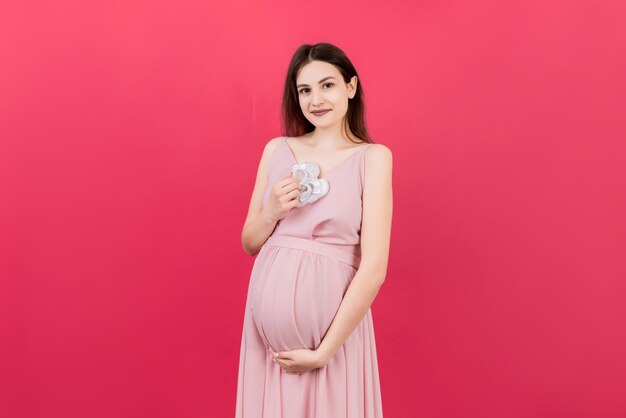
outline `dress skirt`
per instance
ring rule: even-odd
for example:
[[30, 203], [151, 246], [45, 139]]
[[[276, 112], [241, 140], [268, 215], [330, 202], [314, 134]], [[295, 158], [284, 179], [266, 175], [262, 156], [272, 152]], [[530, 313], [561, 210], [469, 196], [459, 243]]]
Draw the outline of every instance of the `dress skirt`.
[[237, 391], [236, 418], [382, 418], [382, 408], [373, 322], [371, 308], [345, 342], [325, 366], [299, 375], [286, 373], [273, 360], [270, 349], [277, 352], [305, 348], [313, 350], [319, 346], [326, 333], [357, 270], [360, 259], [354, 252], [309, 239], [289, 236], [270, 236], [256, 257], [249, 281], [240, 354]]

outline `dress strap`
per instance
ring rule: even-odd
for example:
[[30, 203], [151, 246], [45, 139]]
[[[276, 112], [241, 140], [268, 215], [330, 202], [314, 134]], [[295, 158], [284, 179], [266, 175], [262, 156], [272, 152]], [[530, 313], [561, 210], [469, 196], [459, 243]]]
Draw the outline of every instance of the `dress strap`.
[[363, 187], [364, 183], [364, 175], [366, 167], [365, 166], [365, 154], [367, 149], [374, 145], [373, 143], [369, 143], [365, 145], [364, 145], [362, 150], [360, 150], [361, 156], [360, 154], [359, 169], [359, 176], [361, 192], [362, 192]]

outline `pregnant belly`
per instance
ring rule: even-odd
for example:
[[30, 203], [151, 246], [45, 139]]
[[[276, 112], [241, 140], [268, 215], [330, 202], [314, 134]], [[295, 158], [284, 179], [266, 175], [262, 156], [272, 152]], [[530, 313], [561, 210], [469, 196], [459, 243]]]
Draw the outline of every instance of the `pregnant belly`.
[[303, 348], [314, 349], [318, 347], [331, 324], [340, 305], [344, 294], [355, 272], [354, 268], [348, 265], [320, 255], [306, 251], [281, 247], [272, 247], [262, 254], [261, 268], [255, 268], [253, 280], [254, 286], [250, 301], [252, 317], [261, 337], [269, 347], [276, 351], [283, 351]]

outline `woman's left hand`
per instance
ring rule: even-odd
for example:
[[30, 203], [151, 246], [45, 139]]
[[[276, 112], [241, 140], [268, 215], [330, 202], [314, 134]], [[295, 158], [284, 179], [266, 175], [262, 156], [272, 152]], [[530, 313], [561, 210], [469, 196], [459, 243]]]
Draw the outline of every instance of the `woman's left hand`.
[[282, 367], [285, 372], [292, 374], [301, 374], [311, 370], [325, 366], [327, 362], [323, 358], [318, 351], [307, 349], [299, 349], [288, 351], [274, 352], [271, 348], [270, 350], [275, 363]]

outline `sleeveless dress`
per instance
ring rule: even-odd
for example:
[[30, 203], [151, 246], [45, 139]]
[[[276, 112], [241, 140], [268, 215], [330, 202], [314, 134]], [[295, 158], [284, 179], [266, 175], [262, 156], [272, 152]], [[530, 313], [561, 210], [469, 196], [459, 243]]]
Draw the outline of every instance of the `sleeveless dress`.
[[[370, 309], [345, 342], [326, 365], [299, 375], [287, 373], [272, 358], [270, 348], [277, 352], [305, 348], [316, 350], [330, 326], [360, 262], [360, 237], [365, 150], [373, 144], [365, 144], [338, 165], [322, 175], [330, 184], [328, 193], [310, 204], [294, 208], [280, 221], [257, 255], [251, 273], [247, 295], [239, 362], [236, 408], [236, 418], [382, 418], [382, 405], [372, 314]], [[263, 196], [263, 205], [267, 204], [271, 187], [287, 175], [297, 161], [287, 141], [285, 137], [276, 146], [269, 167], [267, 188]]]

